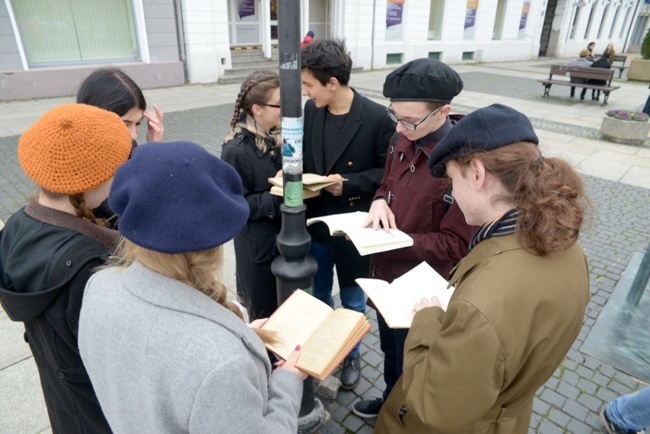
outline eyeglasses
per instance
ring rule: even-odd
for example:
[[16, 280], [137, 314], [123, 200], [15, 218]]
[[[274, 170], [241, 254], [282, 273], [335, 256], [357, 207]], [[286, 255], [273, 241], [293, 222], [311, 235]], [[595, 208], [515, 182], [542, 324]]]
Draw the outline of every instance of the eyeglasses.
[[281, 108], [281, 105], [277, 104], [267, 104], [261, 103], [263, 104], [257, 104], [261, 106], [266, 106], [276, 108]]
[[421, 124], [427, 120], [441, 109], [445, 106], [444, 105], [439, 107], [435, 109], [422, 119], [415, 123], [402, 119], [398, 118], [391, 105], [386, 110], [390, 118], [395, 122], [399, 122], [407, 129], [412, 131], [416, 130], [417, 126]]

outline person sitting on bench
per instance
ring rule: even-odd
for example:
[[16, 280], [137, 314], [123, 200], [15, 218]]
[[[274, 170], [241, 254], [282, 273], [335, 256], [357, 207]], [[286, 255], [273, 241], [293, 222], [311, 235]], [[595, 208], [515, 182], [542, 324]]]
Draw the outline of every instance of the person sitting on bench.
[[[592, 62], [587, 59], [591, 54], [588, 49], [584, 49], [579, 53], [579, 58], [572, 60], [569, 64], [570, 67], [579, 67], [588, 68], [592, 66]], [[576, 83], [586, 83], [588, 79], [582, 78], [570, 77], [570, 81]], [[575, 95], [575, 87], [571, 87], [570, 97], [573, 98]], [[583, 97], [580, 99], [584, 99]]]
[[[610, 69], [612, 64], [609, 61], [609, 54], [605, 54], [602, 56], [591, 65], [591, 67], [595, 68]], [[593, 79], [588, 79], [587, 83], [595, 85], [606, 85], [607, 81], [603, 80]], [[599, 101], [600, 94], [600, 90], [592, 89], [592, 100]], [[580, 98], [583, 101], [587, 88], [583, 88]]]

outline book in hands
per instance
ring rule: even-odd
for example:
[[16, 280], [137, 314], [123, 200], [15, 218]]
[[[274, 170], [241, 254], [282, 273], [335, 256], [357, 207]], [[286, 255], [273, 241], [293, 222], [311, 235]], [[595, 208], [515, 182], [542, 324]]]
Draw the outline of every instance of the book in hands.
[[[306, 199], [318, 196], [321, 190], [327, 187], [346, 180], [345, 178], [337, 180], [330, 180], [325, 176], [308, 173], [302, 174], [303, 190], [303, 198]], [[283, 177], [273, 177], [267, 179], [272, 185], [271, 194], [283, 196]]]
[[368, 212], [359, 212], [330, 215], [307, 219], [307, 226], [317, 222], [322, 222], [327, 224], [331, 236], [342, 235], [346, 235], [353, 243], [361, 256], [387, 251], [413, 246], [413, 239], [405, 233], [397, 229], [390, 229], [387, 231], [381, 228], [375, 230], [371, 227], [364, 228], [362, 226], [368, 216]]
[[296, 364], [297, 368], [322, 381], [329, 376], [370, 329], [370, 324], [363, 313], [343, 308], [334, 309], [316, 298], [301, 290], [296, 290], [288, 299], [284, 301], [264, 324], [261, 329], [275, 332], [277, 339], [277, 343], [266, 343], [267, 349], [286, 360], [291, 356], [297, 345], [301, 345], [301, 354]]
[[429, 299], [433, 296], [437, 296], [443, 309], [446, 310], [454, 290], [454, 287], [448, 288], [448, 282], [426, 263], [424, 262], [390, 283], [379, 279], [359, 278], [355, 280], [382, 315], [390, 328], [410, 328], [413, 317], [413, 306], [423, 298]]
[[[320, 195], [320, 190], [318, 190], [314, 191], [303, 188], [303, 199], [308, 199], [314, 197], [316, 197]], [[270, 193], [273, 195], [280, 196], [284, 196], [284, 191], [282, 187], [280, 187], [273, 185], [271, 188]]]

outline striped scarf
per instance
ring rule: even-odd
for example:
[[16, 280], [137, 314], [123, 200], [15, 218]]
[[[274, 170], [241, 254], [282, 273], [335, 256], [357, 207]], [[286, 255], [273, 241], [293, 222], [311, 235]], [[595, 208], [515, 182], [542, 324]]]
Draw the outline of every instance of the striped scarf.
[[479, 243], [484, 240], [494, 236], [500, 236], [514, 234], [517, 220], [520, 214], [518, 210], [512, 209], [499, 218], [485, 224], [476, 232], [469, 246], [469, 252]]
[[248, 116], [242, 110], [239, 120], [234, 129], [231, 129], [230, 133], [224, 138], [224, 142], [232, 139], [236, 134], [241, 133], [245, 130], [253, 134], [256, 146], [262, 152], [269, 152], [272, 158], [276, 156], [276, 153], [281, 156], [280, 145], [282, 142], [282, 131], [281, 127], [273, 127], [270, 131], [259, 130], [257, 124], [252, 116]]

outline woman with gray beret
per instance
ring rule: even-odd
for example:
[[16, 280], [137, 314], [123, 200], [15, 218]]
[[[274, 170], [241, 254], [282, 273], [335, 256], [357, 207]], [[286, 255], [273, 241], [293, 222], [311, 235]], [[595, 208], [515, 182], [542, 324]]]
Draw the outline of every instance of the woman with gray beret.
[[380, 434], [419, 433], [528, 433], [535, 393], [554, 373], [578, 335], [590, 296], [588, 268], [584, 252], [577, 241], [588, 203], [580, 178], [568, 163], [558, 158], [544, 158], [537, 145], [538, 139], [527, 117], [514, 109], [497, 104], [475, 111], [461, 120], [432, 151], [428, 164], [434, 177], [449, 177], [453, 183], [452, 193], [468, 224], [481, 226], [469, 245], [470, 252], [451, 272], [450, 286], [456, 287], [446, 312], [436, 297], [415, 304], [413, 322], [406, 338], [403, 373], [381, 409], [375, 431]]

